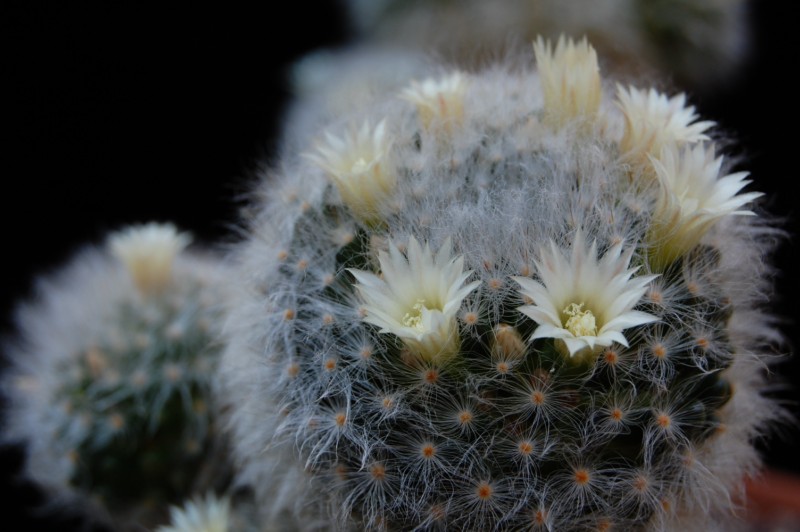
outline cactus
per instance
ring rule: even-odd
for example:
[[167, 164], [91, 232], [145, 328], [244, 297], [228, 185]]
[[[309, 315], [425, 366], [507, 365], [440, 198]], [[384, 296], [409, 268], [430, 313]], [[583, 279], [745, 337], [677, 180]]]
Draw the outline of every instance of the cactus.
[[26, 474], [52, 492], [54, 500], [69, 503], [83, 496], [99, 501], [117, 523], [138, 522], [147, 526], [158, 519], [168, 503], [181, 501], [192, 489], [224, 485], [227, 473], [220, 439], [216, 437], [211, 388], [219, 350], [216, 340], [221, 309], [219, 289], [220, 265], [214, 258], [185, 250], [190, 238], [170, 225], [152, 224], [131, 227], [110, 236], [104, 247], [85, 249], [61, 272], [40, 282], [37, 300], [21, 307], [17, 316], [22, 335], [10, 349], [12, 365], [2, 386], [10, 402], [3, 440], [24, 443], [28, 451]]
[[[684, 98], [602, 81], [593, 47], [562, 38], [555, 44], [539, 39], [534, 46], [536, 71], [529, 56], [474, 72], [440, 69], [341, 117], [322, 119], [303, 153], [288, 153], [259, 191], [264, 200], [250, 220], [250, 238], [238, 248], [238, 298], [230, 309], [223, 373], [232, 410], [230, 423], [245, 478], [269, 512], [291, 510], [336, 528], [505, 530], [724, 529], [734, 517], [743, 478], [760, 466], [752, 443], [781, 412], [762, 391], [769, 343], [778, 339], [760, 299], [768, 289], [765, 258], [779, 233], [765, 217], [753, 215], [759, 193], [741, 191], [750, 182], [714, 152], [713, 123], [701, 120]], [[316, 484], [276, 509], [275, 456], [292, 451]]]

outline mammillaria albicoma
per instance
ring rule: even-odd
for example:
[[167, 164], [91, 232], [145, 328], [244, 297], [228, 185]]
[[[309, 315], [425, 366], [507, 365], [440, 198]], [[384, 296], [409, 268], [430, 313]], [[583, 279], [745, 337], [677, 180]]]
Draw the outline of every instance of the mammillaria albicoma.
[[80, 497], [93, 498], [109, 512], [116, 526], [150, 526], [166, 515], [167, 506], [193, 494], [193, 490], [223, 486], [230, 476], [222, 442], [218, 435], [211, 389], [221, 347], [217, 341], [221, 314], [221, 261], [212, 255], [185, 249], [191, 239], [167, 223], [129, 227], [110, 236], [105, 246], [85, 248], [65, 269], [39, 282], [37, 299], [19, 308], [17, 319], [21, 335], [9, 350], [12, 364], [2, 384], [9, 401], [2, 440], [27, 445], [26, 474], [49, 490], [53, 501], [68, 503]]
[[[767, 287], [765, 257], [775, 238], [769, 222], [754, 214], [758, 193], [741, 191], [750, 182], [715, 153], [713, 123], [700, 120], [683, 95], [667, 95], [647, 87], [619, 86], [602, 80], [593, 48], [586, 42], [561, 39], [555, 44], [537, 40], [533, 57], [468, 72], [440, 68], [361, 106], [362, 110], [319, 123], [304, 153], [289, 153], [263, 186], [264, 203], [250, 221], [250, 239], [239, 248], [239, 294], [229, 319], [225, 372], [233, 407], [232, 426], [244, 475], [273, 513], [288, 508], [328, 526], [396, 529], [553, 530], [659, 529], [678, 525], [704, 531], [732, 520], [744, 477], [760, 465], [752, 442], [780, 412], [762, 393], [763, 371], [775, 333], [759, 303]], [[313, 482], [308, 490], [295, 487], [290, 502], [275, 508], [280, 475], [270, 476], [270, 459], [291, 451]]]

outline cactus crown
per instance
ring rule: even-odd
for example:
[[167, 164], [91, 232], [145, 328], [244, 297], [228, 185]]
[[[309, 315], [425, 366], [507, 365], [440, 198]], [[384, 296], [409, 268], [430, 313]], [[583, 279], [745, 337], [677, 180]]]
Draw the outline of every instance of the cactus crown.
[[[769, 415], [760, 410], [745, 421], [740, 414], [766, 404], [756, 391], [757, 346], [764, 340], [766, 320], [754, 319], [753, 300], [763, 253], [755, 217], [736, 217], [755, 195], [740, 195], [741, 175], [723, 176], [718, 160], [700, 155], [708, 126], [678, 99], [631, 89], [614, 102], [606, 98], [592, 46], [563, 39], [555, 48], [538, 41], [535, 54], [545, 70], [498, 68], [470, 74], [458, 73], [457, 92], [434, 78], [367, 105], [363, 114], [328, 126], [328, 143], [307, 157], [292, 157], [270, 187], [274, 193], [252, 225], [255, 237], [242, 249], [241, 278], [250, 283], [246, 302], [231, 315], [231, 352], [248, 350], [256, 360], [255, 400], [233, 426], [242, 443], [238, 451], [255, 471], [263, 446], [290, 444], [324, 489], [336, 519], [392, 529], [600, 529], [612, 525], [626, 529], [663, 524], [702, 503], [710, 514], [728, 511], [733, 481], [757, 460], [748, 444], [733, 464], [723, 451], [752, 436]], [[692, 214], [696, 204], [665, 199], [680, 194], [663, 175], [683, 163], [665, 163], [663, 157], [691, 158], [717, 207]], [[386, 147], [370, 151], [368, 170], [352, 152], [356, 144], [334, 136], [358, 126], [359, 145]], [[363, 179], [366, 170], [380, 183], [380, 201], [374, 200], [374, 188], [342, 188], [347, 179]], [[733, 253], [743, 253], [748, 261], [739, 270], [731, 265]], [[659, 143], [633, 140], [635, 131], [646, 131]], [[438, 101], [459, 114], [430, 113]], [[687, 247], [679, 238], [688, 231], [700, 236]], [[269, 405], [277, 405], [280, 423], [272, 425]], [[674, 150], [667, 155], [648, 151], [656, 145]], [[330, 162], [352, 159], [357, 162], [347, 167]], [[746, 318], [751, 328], [732, 327]]]

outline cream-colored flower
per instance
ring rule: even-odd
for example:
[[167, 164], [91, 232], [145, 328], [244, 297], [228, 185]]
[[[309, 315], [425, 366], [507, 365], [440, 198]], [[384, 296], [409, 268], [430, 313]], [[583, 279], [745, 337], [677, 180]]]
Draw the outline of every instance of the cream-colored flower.
[[585, 37], [577, 43], [561, 35], [554, 50], [549, 42], [539, 37], [534, 44], [537, 65], [544, 96], [545, 116], [557, 124], [561, 125], [578, 117], [591, 118], [597, 114], [601, 99], [601, 81], [596, 51], [588, 42]]
[[462, 286], [472, 272], [463, 270], [463, 256], [452, 257], [449, 238], [434, 255], [426, 243], [424, 250], [413, 236], [409, 241], [407, 255], [403, 255], [394, 244], [390, 244], [389, 253], [379, 252], [379, 260], [383, 279], [369, 272], [349, 269], [359, 283], [355, 285], [364, 301], [365, 321], [381, 328], [381, 333], [391, 333], [397, 336], [421, 359], [434, 362], [443, 362], [458, 352], [460, 345], [456, 316], [465, 297], [481, 283], [477, 281]]
[[713, 146], [707, 148], [700, 144], [692, 148], [688, 146], [681, 150], [674, 146], [663, 149], [660, 158], [650, 157], [660, 185], [659, 195], [654, 211], [648, 238], [651, 248], [650, 263], [658, 269], [662, 269], [697, 245], [712, 226], [727, 215], [753, 215], [753, 211], [741, 209], [745, 205], [763, 194], [758, 192], [739, 194], [740, 190], [750, 183], [747, 172], [739, 172], [719, 177], [723, 157], [716, 158]]
[[412, 81], [410, 86], [401, 92], [401, 97], [415, 104], [421, 121], [424, 127], [430, 127], [434, 121], [440, 121], [447, 125], [452, 122], [457, 122], [462, 119], [464, 108], [464, 95], [467, 85], [467, 81], [465, 75], [457, 71], [439, 79], [428, 78], [421, 82]]
[[670, 98], [652, 88], [647, 91], [637, 89], [631, 86], [627, 90], [619, 84], [617, 97], [625, 120], [625, 129], [620, 145], [621, 152], [629, 159], [647, 165], [649, 155], [658, 156], [664, 147], [708, 140], [705, 131], [714, 125], [713, 121], [696, 121], [698, 117], [693, 106], [686, 106], [686, 96], [682, 93]]
[[373, 129], [367, 121], [356, 131], [350, 131], [341, 138], [326, 132], [326, 143], [317, 145], [317, 153], [306, 156], [325, 170], [337, 187], [343, 201], [359, 219], [367, 223], [376, 223], [382, 219], [381, 213], [386, 207], [396, 184], [396, 174], [390, 158], [391, 142], [386, 132], [385, 119]]
[[628, 269], [633, 249], [622, 254], [622, 243], [612, 246], [601, 259], [597, 258], [596, 241], [587, 249], [582, 232], [577, 232], [571, 250], [571, 258], [567, 258], [551, 240], [549, 250], [542, 250], [536, 265], [541, 283], [526, 277], [514, 277], [522, 288], [520, 292], [534, 302], [517, 309], [539, 324], [530, 339], [554, 338], [562, 341], [570, 357], [593, 354], [596, 348], [610, 346], [613, 341], [628, 347], [628, 342], [622, 330], [656, 321], [657, 317], [644, 312], [632, 310], [646, 291], [648, 283], [658, 276], [652, 275], [633, 277], [638, 268]]
[[172, 278], [172, 267], [175, 257], [190, 243], [191, 239], [187, 233], [178, 233], [176, 227], [171, 224], [150, 223], [144, 225], [132, 226], [113, 234], [109, 237], [108, 244], [111, 253], [124, 263], [138, 289], [144, 294], [149, 295], [159, 293], [168, 285]]
[[226, 498], [219, 499], [209, 492], [203, 499], [197, 499], [186, 502], [184, 508], [179, 508], [174, 506], [170, 508], [170, 526], [160, 526], [156, 532], [225, 532], [229, 531], [230, 513], [230, 501]]

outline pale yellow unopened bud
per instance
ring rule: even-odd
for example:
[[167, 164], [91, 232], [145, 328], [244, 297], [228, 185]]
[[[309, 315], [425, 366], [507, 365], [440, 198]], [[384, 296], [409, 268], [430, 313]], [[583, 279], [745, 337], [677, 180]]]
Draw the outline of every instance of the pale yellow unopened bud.
[[526, 346], [519, 332], [512, 326], [505, 324], [499, 324], [495, 329], [495, 335], [492, 353], [495, 358], [505, 360], [516, 360], [525, 356]]
[[160, 293], [172, 281], [172, 268], [175, 257], [190, 243], [190, 237], [185, 233], [178, 233], [175, 227], [171, 224], [150, 223], [150, 224], [130, 227], [111, 236], [108, 245], [110, 250], [127, 268], [134, 283], [141, 293], [148, 295]]
[[368, 224], [379, 224], [391, 206], [391, 199], [396, 183], [396, 176], [390, 153], [392, 143], [386, 131], [386, 121], [382, 121], [373, 129], [367, 121], [356, 131], [351, 131], [340, 137], [327, 133], [325, 143], [317, 144], [317, 152], [305, 156], [325, 171], [336, 186], [343, 201], [359, 219]]
[[428, 128], [440, 121], [446, 127], [461, 121], [464, 111], [464, 95], [467, 85], [465, 76], [459, 72], [455, 72], [438, 80], [428, 78], [421, 82], [412, 81], [410, 86], [401, 93], [401, 97], [417, 105], [417, 111], [423, 126]]
[[544, 96], [545, 119], [559, 126], [578, 118], [589, 120], [597, 116], [601, 99], [601, 81], [596, 51], [585, 38], [577, 43], [571, 39], [565, 39], [562, 34], [553, 50], [550, 43], [539, 37], [534, 44], [534, 48], [540, 80]]

